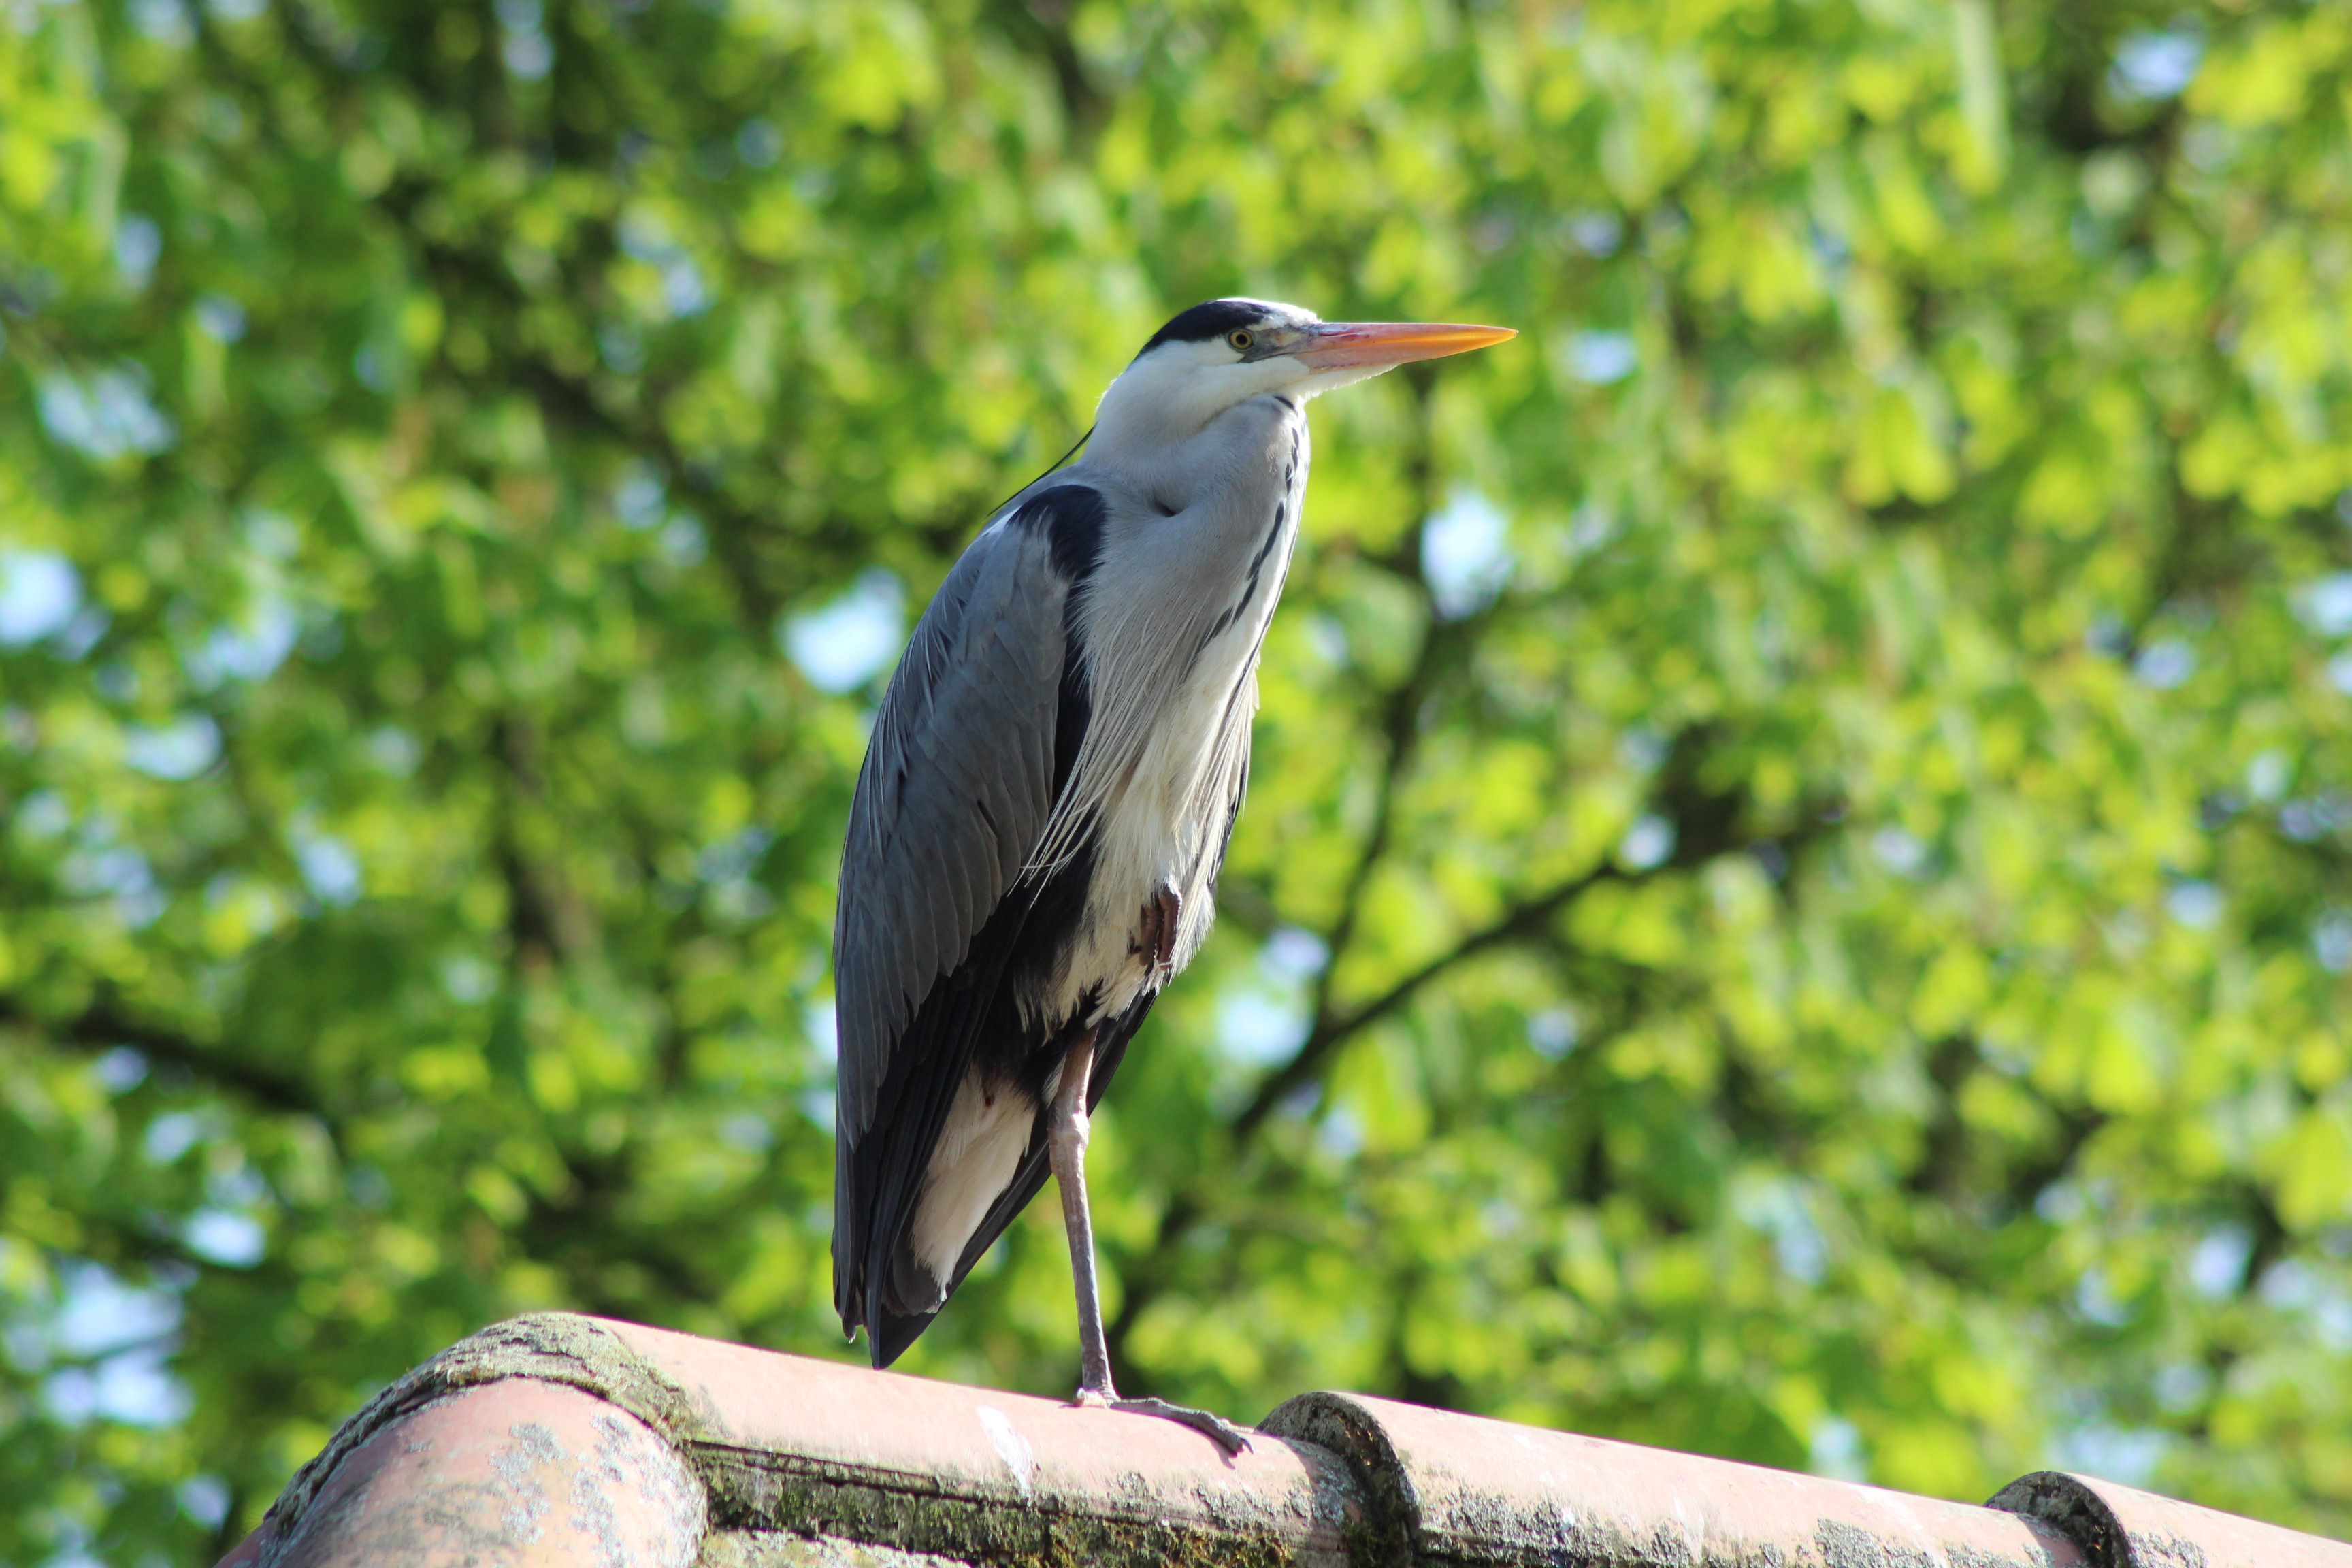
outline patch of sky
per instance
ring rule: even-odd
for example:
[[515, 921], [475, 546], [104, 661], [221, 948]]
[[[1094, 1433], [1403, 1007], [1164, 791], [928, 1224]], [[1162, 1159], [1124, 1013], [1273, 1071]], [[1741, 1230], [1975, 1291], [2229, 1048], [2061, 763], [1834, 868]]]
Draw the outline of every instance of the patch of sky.
[[47, 551], [0, 551], [0, 646], [22, 647], [64, 629], [73, 621], [82, 603], [81, 583], [75, 567], [62, 554]]
[[753, 1154], [765, 1152], [773, 1142], [773, 1133], [765, 1117], [755, 1112], [740, 1111], [724, 1118], [719, 1123], [719, 1133], [721, 1140], [733, 1148]]
[[803, 1009], [803, 1031], [812, 1047], [830, 1073], [835, 1070], [838, 1058], [838, 1027], [835, 1004], [828, 1000], [807, 1003]]
[[617, 234], [625, 252], [659, 272], [665, 306], [673, 317], [684, 317], [698, 313], [708, 306], [710, 297], [705, 282], [690, 258], [656, 219], [643, 212], [632, 212], [623, 218]]
[[543, 29], [543, 12], [540, 0], [496, 0], [495, 8], [505, 35], [501, 54], [509, 71], [520, 79], [536, 81], [544, 78], [552, 67], [552, 47]]
[[1858, 1427], [1845, 1418], [1830, 1413], [1815, 1419], [1809, 1436], [1808, 1468], [1813, 1474], [1855, 1482], [1866, 1481], [1868, 1474], [1867, 1454]]
[[2288, 801], [2279, 811], [2279, 824], [2282, 832], [2297, 842], [2314, 842], [2336, 831], [2352, 818], [2352, 803], [2341, 796], [2325, 795]]
[[1808, 244], [1816, 256], [1832, 274], [1841, 272], [1852, 259], [1852, 247], [1846, 237], [1836, 230], [1816, 222], [1808, 226]]
[[2186, 682], [2195, 671], [2198, 663], [2195, 652], [2186, 642], [2177, 639], [2161, 639], [2143, 647], [2134, 660], [2134, 675], [2145, 684], [2158, 690], [2172, 690]]
[[2312, 1309], [2315, 1336], [2325, 1349], [2339, 1352], [2352, 1346], [2352, 1300], [2340, 1291], [2331, 1291]]
[[1666, 739], [1656, 731], [1642, 725], [1627, 727], [1620, 735], [1618, 748], [1621, 755], [1628, 766], [1637, 773], [1649, 773], [1664, 761], [1670, 749]]
[[[2240, 147], [2240, 138], [2230, 129], [2208, 121], [2198, 121], [2189, 124], [2181, 135], [2179, 144], [2182, 154], [2193, 167], [2208, 174], [2221, 174]], [[2339, 497], [2339, 510], [2343, 503]]]
[[1622, 244], [1624, 230], [1622, 219], [1613, 213], [1597, 210], [1575, 215], [1567, 220], [1566, 230], [1570, 242], [1589, 255], [1597, 258], [1605, 258], [1614, 253]]
[[1492, 255], [1500, 251], [1517, 237], [1519, 226], [1517, 216], [1507, 210], [1490, 210], [1481, 215], [1470, 226], [1469, 237], [1474, 247], [1483, 254]]
[[2304, 1311], [2316, 1305], [2324, 1294], [2324, 1288], [2318, 1275], [2302, 1261], [2291, 1258], [2274, 1264], [2263, 1273], [2258, 1286], [2259, 1295], [2267, 1305], [2284, 1311]]
[[143, 373], [120, 368], [78, 376], [59, 371], [41, 378], [37, 403], [41, 422], [51, 437], [67, 447], [102, 460], [131, 454], [152, 455], [169, 447], [176, 436], [173, 426], [150, 401]]
[[2053, 1225], [2070, 1224], [2085, 1211], [2085, 1201], [2079, 1186], [2074, 1183], [2063, 1180], [2046, 1184], [2036, 1196], [2033, 1206], [2038, 1216]]
[[736, 155], [747, 167], [761, 169], [771, 167], [779, 161], [782, 151], [782, 138], [773, 122], [764, 118], [756, 117], [746, 121], [739, 130], [734, 140]]
[[95, 833], [59, 864], [58, 878], [67, 891], [80, 897], [110, 897], [124, 922], [135, 928], [146, 926], [163, 912], [166, 900], [143, 854]]
[[660, 531], [659, 538], [663, 557], [674, 567], [683, 571], [700, 563], [707, 554], [707, 539], [700, 521], [690, 513], [679, 512], [671, 517]]
[[1328, 944], [1311, 932], [1292, 925], [1277, 928], [1261, 947], [1258, 956], [1259, 968], [1270, 980], [1293, 984], [1302, 984], [1320, 973], [1329, 960]]
[[220, 294], [209, 294], [199, 298], [194, 306], [195, 318], [200, 330], [224, 344], [235, 343], [246, 334], [248, 323], [247, 311], [235, 300]]
[[745, 879], [756, 869], [774, 838], [772, 832], [758, 826], [749, 826], [703, 849], [698, 858], [698, 875], [707, 883], [716, 884]]
[[185, 1386], [171, 1374], [164, 1350], [142, 1348], [118, 1352], [89, 1366], [64, 1367], [50, 1376], [42, 1386], [42, 1401], [48, 1413], [62, 1425], [78, 1427], [98, 1418], [142, 1428], [161, 1428], [178, 1424], [193, 1407], [193, 1399]]
[[634, 375], [644, 368], [645, 359], [642, 339], [634, 329], [623, 323], [608, 323], [598, 328], [596, 333], [599, 348], [607, 365], [621, 375]]
[[615, 510], [625, 527], [640, 532], [659, 524], [666, 515], [666, 488], [649, 465], [632, 463], [613, 492]]
[[2352, 650], [2334, 656], [2328, 660], [2325, 668], [2326, 678], [2332, 688], [2341, 694], [2352, 695]]
[[1294, 995], [1276, 995], [1261, 987], [1248, 986], [1229, 990], [1220, 1000], [1215, 1013], [1219, 1051], [1228, 1060], [1246, 1067], [1266, 1067], [1286, 1059], [1307, 1037], [1308, 1023], [1305, 1008]]
[[2177, 881], [2167, 892], [2165, 905], [2168, 914], [2178, 923], [2193, 930], [2210, 930], [2220, 921], [2226, 909], [2226, 898], [2221, 889], [2210, 881], [2191, 879]]
[[681, 253], [674, 256], [662, 264], [661, 274], [664, 302], [673, 316], [688, 317], [698, 313], [709, 306], [710, 296], [701, 274], [691, 259]]
[[194, 38], [193, 20], [184, 0], [133, 0], [130, 9], [134, 26], [148, 37], [176, 47], [186, 47]]
[[112, 248], [115, 264], [124, 281], [134, 289], [143, 289], [151, 279], [161, 255], [163, 237], [159, 226], [151, 219], [135, 214], [123, 216], [116, 226]]
[[199, 689], [211, 690], [231, 677], [247, 682], [260, 682], [272, 674], [294, 648], [300, 631], [299, 618], [290, 604], [272, 592], [257, 597], [235, 622], [210, 629], [198, 647], [184, 660], [191, 679]]
[[1872, 853], [1881, 865], [1897, 875], [1908, 878], [1917, 875], [1927, 864], [1931, 853], [1929, 846], [1916, 836], [1896, 825], [1879, 828], [1871, 840]]
[[509, 71], [521, 79], [535, 81], [544, 78], [552, 67], [552, 49], [550, 41], [542, 32], [509, 34], [503, 41], [502, 58]]
[[357, 900], [364, 888], [363, 871], [355, 854], [340, 839], [299, 820], [289, 830], [290, 844], [300, 873], [310, 892], [324, 904], [341, 907]]
[[204, 1116], [194, 1111], [176, 1111], [159, 1116], [150, 1122], [142, 1138], [142, 1154], [148, 1163], [160, 1166], [173, 1163], [205, 1138], [210, 1130]]
[[1573, 1050], [1580, 1038], [1580, 1020], [1573, 1008], [1563, 1005], [1537, 1011], [1527, 1020], [1527, 1033], [1530, 1047], [1548, 1060], [1561, 1060]]
[[1580, 504], [1571, 515], [1568, 535], [1568, 544], [1571, 555], [1582, 555], [1608, 542], [1618, 531], [1618, 519], [1611, 510], [1596, 501], [1587, 500]]
[[47, 1313], [13, 1326], [6, 1339], [11, 1359], [28, 1371], [43, 1371], [60, 1360], [79, 1363], [58, 1367], [43, 1384], [43, 1401], [56, 1419], [76, 1426], [100, 1417], [139, 1426], [165, 1426], [184, 1417], [191, 1405], [186, 1390], [169, 1373], [165, 1362], [183, 1320], [179, 1300], [171, 1291], [129, 1285], [95, 1262], [71, 1262], [58, 1269], [58, 1290]]
[[128, 1092], [144, 1081], [150, 1071], [150, 1064], [143, 1053], [128, 1047], [116, 1047], [100, 1055], [92, 1064], [93, 1074], [109, 1093], [118, 1095]]
[[231, 1500], [229, 1487], [221, 1478], [205, 1472], [188, 1478], [180, 1484], [176, 1494], [180, 1508], [186, 1516], [205, 1530], [216, 1530], [226, 1519]]
[[394, 725], [385, 725], [370, 731], [364, 739], [363, 747], [374, 766], [389, 774], [404, 777], [414, 773], [421, 760], [421, 745], [408, 731]]
[[76, 1260], [59, 1268], [58, 1302], [42, 1328], [46, 1357], [89, 1358], [154, 1342], [176, 1332], [183, 1318], [180, 1301], [171, 1291], [129, 1285], [98, 1264]]
[[2194, 30], [2140, 31], [2126, 35], [2117, 47], [2109, 77], [2110, 87], [2121, 99], [2152, 100], [2172, 98], [2184, 90], [2195, 76], [2201, 59], [2203, 40]]
[[1732, 1209], [1744, 1225], [1770, 1239], [1781, 1271], [1807, 1285], [1818, 1284], [1825, 1272], [1830, 1249], [1813, 1214], [1811, 1203], [1801, 1185], [1790, 1180], [1748, 1180], [1736, 1184], [1732, 1196]]
[[498, 991], [499, 973], [494, 966], [476, 954], [462, 952], [446, 957], [438, 967], [442, 984], [452, 999], [466, 1006], [485, 1002]]
[[177, 782], [194, 778], [212, 766], [220, 756], [222, 739], [218, 724], [207, 715], [192, 712], [158, 725], [124, 725], [123, 757], [129, 767], [152, 777]]
[[1478, 1215], [1481, 1228], [1491, 1239], [1507, 1240], [1522, 1233], [1525, 1228], [1525, 1215], [1518, 1206], [1503, 1198], [1494, 1198], [1480, 1205]]
[[1676, 842], [1676, 831], [1673, 824], [1661, 816], [1653, 814], [1642, 816], [1629, 829], [1619, 846], [1618, 858], [1627, 868], [1636, 871], [1646, 871], [1664, 863], [1673, 855]]
[[192, 1251], [216, 1265], [247, 1268], [259, 1261], [266, 1252], [266, 1233], [261, 1224], [251, 1216], [230, 1210], [207, 1207], [190, 1214], [183, 1226], [183, 1239]]
[[1340, 668], [1348, 664], [1350, 655], [1347, 633], [1336, 617], [1320, 612], [1307, 617], [1306, 631], [1309, 645], [1319, 658], [1328, 666]]
[[2087, 1424], [2057, 1433], [2054, 1445], [2063, 1468], [2092, 1475], [2129, 1486], [2145, 1487], [2150, 1483], [2170, 1444], [2165, 1433], [2147, 1428], [2126, 1428], [2106, 1424]]
[[824, 691], [841, 694], [862, 687], [894, 662], [906, 637], [904, 592], [896, 576], [877, 567], [861, 574], [847, 592], [820, 609], [785, 618], [780, 629], [780, 642], [790, 658], [813, 685]]
[[71, 809], [61, 796], [54, 791], [41, 790], [26, 796], [18, 805], [15, 816], [15, 826], [28, 837], [37, 840], [53, 838], [64, 833], [72, 824]]
[[2153, 1389], [2159, 1405], [2169, 1413], [2178, 1415], [2191, 1411], [2203, 1402], [2210, 1391], [2212, 1380], [2210, 1373], [2204, 1368], [2192, 1363], [2174, 1363], [2159, 1368], [2153, 1381]]
[[709, 889], [708, 908], [720, 920], [733, 925], [759, 919], [773, 908], [772, 896], [752, 879], [774, 836], [766, 830], [751, 826], [705, 849], [698, 860], [698, 874]]
[[2224, 1225], [2207, 1233], [2190, 1252], [2187, 1268], [2191, 1286], [2207, 1299], [2220, 1300], [2236, 1294], [2243, 1283], [2246, 1266], [2252, 1250], [2252, 1237], [2243, 1228], [2234, 1225]]
[[2096, 1268], [2085, 1271], [2079, 1281], [2074, 1296], [2075, 1311], [2084, 1320], [2106, 1328], [2119, 1328], [2130, 1320], [2131, 1310], [2128, 1305], [2116, 1296], [2104, 1272]]
[[2275, 750], [2266, 750], [2254, 757], [2248, 765], [2246, 775], [2247, 791], [2254, 799], [2269, 804], [2283, 799], [2292, 780], [2292, 763], [2284, 752]]
[[1342, 1161], [1351, 1159], [1361, 1151], [1364, 1143], [1364, 1133], [1360, 1120], [1345, 1106], [1334, 1106], [1321, 1120], [1316, 1129], [1316, 1142], [1327, 1154]]
[[2330, 911], [2314, 923], [2311, 940], [2315, 961], [2330, 973], [2342, 973], [2352, 968], [2352, 916], [2341, 911]]
[[2263, 1275], [2257, 1289], [2264, 1303], [2277, 1310], [2308, 1319], [2315, 1338], [2326, 1349], [2339, 1351], [2352, 1343], [2352, 1298], [2332, 1284], [2324, 1274], [2301, 1259], [2290, 1258], [2273, 1265]]
[[1422, 538], [1422, 567], [1442, 619], [1457, 620], [1489, 604], [1507, 583], [1517, 563], [1508, 542], [1508, 522], [1503, 513], [1479, 491], [1466, 487], [1455, 489], [1446, 505], [1426, 521]]
[[2334, 574], [2315, 581], [2294, 597], [2293, 604], [2302, 619], [2323, 636], [2333, 637], [2352, 634], [2352, 572]]
[[1598, 385], [1614, 384], [1633, 374], [1639, 363], [1638, 349], [1631, 334], [1611, 331], [1587, 331], [1570, 338], [1559, 352], [1559, 363], [1566, 374], [1578, 382]]

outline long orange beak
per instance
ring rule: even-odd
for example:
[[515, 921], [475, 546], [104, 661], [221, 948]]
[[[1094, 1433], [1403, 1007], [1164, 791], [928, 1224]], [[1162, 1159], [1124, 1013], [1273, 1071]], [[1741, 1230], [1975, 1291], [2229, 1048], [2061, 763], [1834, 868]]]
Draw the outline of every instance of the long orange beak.
[[1517, 336], [1516, 330], [1493, 326], [1402, 322], [1333, 322], [1318, 324], [1297, 343], [1283, 351], [1316, 371], [1363, 366], [1388, 367], [1463, 353], [1496, 343]]

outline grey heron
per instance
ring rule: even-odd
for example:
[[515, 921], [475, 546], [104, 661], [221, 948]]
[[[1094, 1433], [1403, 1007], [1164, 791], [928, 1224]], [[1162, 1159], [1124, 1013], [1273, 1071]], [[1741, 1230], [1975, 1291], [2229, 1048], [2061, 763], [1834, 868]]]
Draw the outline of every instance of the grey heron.
[[1190, 308], [1162, 326], [1104, 394], [1082, 460], [1043, 475], [1001, 506], [951, 570], [919, 623], [877, 713], [854, 799], [842, 865], [835, 943], [838, 1030], [835, 1293], [845, 1334], [866, 1329], [875, 1366], [887, 1366], [917, 1338], [980, 1258], [1053, 1173], [1060, 1191], [1075, 1275], [1083, 1362], [1077, 1400], [1185, 1419], [1232, 1449], [1244, 1439], [1215, 1416], [1116, 1394], [1101, 1318], [1083, 1167], [1090, 1114], [1158, 994], [1194, 956], [1211, 924], [1214, 884], [1245, 787], [1258, 656], [1292, 553], [1308, 469], [1307, 399], [1398, 365], [1482, 347], [1515, 335], [1508, 328], [1416, 323], [1332, 323], [1285, 303], [1225, 298]]

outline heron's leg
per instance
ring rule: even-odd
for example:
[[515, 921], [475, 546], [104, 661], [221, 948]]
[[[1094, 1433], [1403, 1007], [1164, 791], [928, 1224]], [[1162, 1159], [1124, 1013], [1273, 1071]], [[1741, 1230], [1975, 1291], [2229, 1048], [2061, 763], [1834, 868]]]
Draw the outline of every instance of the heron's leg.
[[1213, 1413], [1180, 1406], [1154, 1398], [1120, 1398], [1113, 1384], [1099, 1299], [1088, 1201], [1085, 1184], [1084, 1158], [1090, 1130], [1088, 1088], [1095, 1054], [1095, 1036], [1089, 1032], [1066, 1057], [1049, 1121], [1049, 1156], [1061, 1197], [1072, 1261], [1081, 1345], [1081, 1377], [1076, 1403], [1161, 1416], [1189, 1426], [1213, 1439], [1229, 1456], [1252, 1447], [1239, 1430]]
[[1059, 1190], [1072, 1260], [1082, 1352], [1081, 1378], [1077, 1397], [1080, 1403], [1107, 1403], [1118, 1397], [1112, 1382], [1098, 1292], [1088, 1199], [1084, 1178], [1085, 1154], [1091, 1131], [1087, 1098], [1095, 1049], [1095, 1035], [1090, 1031], [1065, 1057], [1049, 1128], [1049, 1159]]

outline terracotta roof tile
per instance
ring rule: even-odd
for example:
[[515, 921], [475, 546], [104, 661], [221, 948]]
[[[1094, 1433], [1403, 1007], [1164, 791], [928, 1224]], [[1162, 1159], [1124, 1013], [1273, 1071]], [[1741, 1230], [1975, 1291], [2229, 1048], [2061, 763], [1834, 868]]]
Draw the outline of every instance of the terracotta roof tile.
[[1229, 1458], [1200, 1435], [1166, 1422], [795, 1357], [569, 1314], [541, 1314], [488, 1329], [416, 1370], [361, 1411], [296, 1479], [228, 1564], [284, 1568], [479, 1562], [771, 1568], [974, 1568], [981, 1564], [1544, 1565], [1616, 1568], [2352, 1568], [2352, 1548], [2099, 1481], [2050, 1473], [2021, 1479], [1983, 1508], [1347, 1394], [1307, 1394], [1269, 1415], [1251, 1451]]

